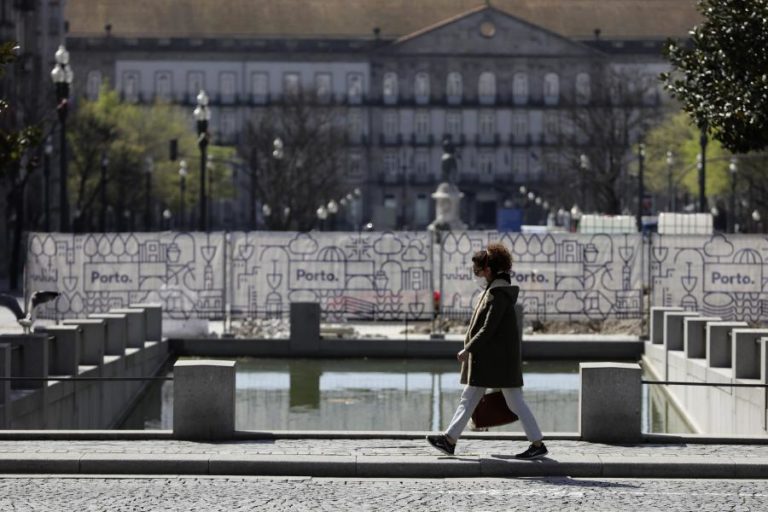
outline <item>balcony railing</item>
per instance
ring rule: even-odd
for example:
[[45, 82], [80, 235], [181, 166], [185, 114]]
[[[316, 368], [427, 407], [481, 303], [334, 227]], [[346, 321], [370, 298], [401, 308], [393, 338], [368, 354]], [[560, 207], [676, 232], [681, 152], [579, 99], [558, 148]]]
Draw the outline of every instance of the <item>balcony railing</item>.
[[433, 134], [420, 134], [413, 133], [411, 136], [411, 145], [418, 146], [430, 146], [434, 145], [434, 138]]
[[395, 134], [388, 134], [380, 133], [379, 138], [379, 142], [380, 146], [399, 146], [403, 144], [403, 137], [401, 133]]
[[500, 135], [497, 133], [493, 134], [476, 134], [476, 145], [479, 146], [495, 147], [500, 145]]

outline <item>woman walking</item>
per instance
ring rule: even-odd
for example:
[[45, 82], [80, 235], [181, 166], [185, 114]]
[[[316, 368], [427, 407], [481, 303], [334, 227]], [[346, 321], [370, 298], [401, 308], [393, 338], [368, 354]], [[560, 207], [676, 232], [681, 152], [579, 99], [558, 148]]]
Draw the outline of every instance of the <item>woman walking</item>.
[[532, 413], [523, 399], [522, 386], [523, 386], [521, 344], [514, 307], [518, 298], [519, 287], [510, 285], [511, 255], [503, 244], [491, 243], [486, 250], [477, 252], [472, 258], [474, 275], [483, 280], [486, 288], [475, 309], [464, 342], [464, 348], [456, 355], [461, 364], [461, 383], [465, 385], [459, 404], [452, 420], [443, 434], [427, 436], [427, 440], [434, 448], [453, 456], [456, 443], [487, 388], [501, 388], [508, 407], [519, 417], [531, 446], [525, 451], [515, 456], [520, 459], [533, 459], [545, 456], [549, 452], [542, 441], [543, 436]]

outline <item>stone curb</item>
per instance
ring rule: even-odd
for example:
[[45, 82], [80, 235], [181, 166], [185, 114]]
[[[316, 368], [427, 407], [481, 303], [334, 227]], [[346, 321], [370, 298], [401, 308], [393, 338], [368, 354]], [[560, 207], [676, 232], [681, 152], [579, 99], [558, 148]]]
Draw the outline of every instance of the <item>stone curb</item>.
[[86, 474], [117, 475], [222, 475], [291, 476], [358, 478], [461, 478], [508, 477], [656, 478], [768, 479], [768, 458], [733, 459], [696, 456], [623, 457], [594, 455], [560, 456], [556, 459], [545, 458], [537, 461], [520, 461], [508, 456], [385, 456], [253, 455], [247, 456], [232, 454], [157, 454], [8, 453], [0, 455], [0, 474]]

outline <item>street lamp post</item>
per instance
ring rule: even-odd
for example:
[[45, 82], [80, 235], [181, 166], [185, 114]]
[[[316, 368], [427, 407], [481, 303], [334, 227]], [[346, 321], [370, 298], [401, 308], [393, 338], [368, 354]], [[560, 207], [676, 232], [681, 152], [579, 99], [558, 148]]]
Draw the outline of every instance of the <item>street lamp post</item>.
[[185, 229], [185, 200], [186, 180], [187, 174], [188, 176], [187, 164], [185, 160], [181, 160], [179, 164], [180, 189], [179, 210], [179, 229]]
[[676, 209], [675, 201], [676, 199], [676, 192], [673, 196], [673, 185], [672, 172], [674, 161], [674, 156], [672, 151], [667, 151], [666, 156], [667, 171], [668, 185], [668, 191], [667, 210], [673, 213]]
[[637, 207], [636, 220], [638, 232], [642, 232], [642, 218], [643, 212], [644, 190], [644, 171], [645, 149], [645, 144], [639, 144], [638, 149], [638, 203]]
[[99, 218], [101, 232], [106, 232], [106, 220], [107, 198], [106, 188], [107, 176], [107, 172], [109, 161], [107, 154], [105, 152], [102, 156], [101, 163], [100, 190], [100, 200], [101, 204], [100, 219]]
[[327, 209], [330, 219], [330, 230], [335, 232], [336, 228], [336, 217], [339, 210], [339, 206], [337, 202], [333, 199], [328, 202]]
[[268, 204], [264, 204], [262, 207], [262, 212], [264, 219], [265, 228], [269, 229], [269, 219], [271, 215], [271, 208]]
[[208, 194], [211, 204], [209, 209], [208, 207], [208, 226], [213, 227], [214, 223], [215, 216], [214, 212], [215, 206], [213, 184], [214, 186], [213, 173], [214, 166], [209, 154], [206, 162], [208, 177]]
[[200, 151], [200, 198], [199, 227], [200, 231], [207, 231], [207, 207], [206, 184], [207, 148], [209, 142], [208, 135], [208, 126], [211, 115], [208, 105], [209, 99], [205, 91], [201, 90], [197, 96], [197, 105], [193, 112], [195, 118], [197, 122], [198, 144]]
[[50, 218], [50, 204], [51, 200], [50, 193], [50, 161], [53, 150], [53, 145], [50, 136], [46, 139], [44, 150], [44, 225], [44, 230], [49, 233], [51, 229]]
[[325, 226], [325, 220], [327, 219], [328, 215], [328, 211], [325, 206], [321, 206], [316, 210], [317, 217], [320, 222], [320, 230], [323, 231]]
[[55, 54], [56, 64], [51, 72], [51, 77], [55, 87], [57, 106], [57, 111], [60, 124], [60, 213], [60, 231], [67, 233], [70, 229], [68, 194], [68, 181], [66, 143], [66, 124], [70, 86], [73, 80], [73, 72], [69, 65], [69, 54], [64, 45], [60, 45]]
[[736, 182], [738, 170], [737, 158], [733, 157], [730, 162], [729, 167], [731, 189], [730, 204], [730, 211], [728, 216], [729, 232], [734, 233], [735, 231], [736, 200]]
[[701, 157], [699, 169], [699, 213], [705, 213], [707, 209], [706, 192], [706, 153], [708, 142], [707, 126], [705, 125], [701, 128], [700, 142], [700, 153]]
[[407, 169], [404, 164], [402, 167], [403, 190], [402, 205], [402, 220], [400, 228], [406, 231], [407, 227], [407, 209], [406, 202], [407, 204], [408, 186], [408, 182]]
[[154, 170], [154, 162], [151, 156], [146, 157], [145, 170], [145, 231], [150, 232], [152, 229], [151, 201], [152, 189], [152, 174]]

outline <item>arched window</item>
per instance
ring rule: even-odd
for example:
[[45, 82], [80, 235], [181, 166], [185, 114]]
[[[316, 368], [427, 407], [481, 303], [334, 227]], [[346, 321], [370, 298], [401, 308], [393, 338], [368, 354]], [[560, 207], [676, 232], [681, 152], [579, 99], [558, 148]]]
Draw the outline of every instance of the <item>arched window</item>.
[[482, 72], [479, 78], [478, 85], [478, 97], [481, 104], [494, 104], [496, 97], [496, 78], [494, 74], [490, 72]]
[[529, 93], [529, 84], [528, 75], [522, 72], [514, 73], [513, 80], [513, 100], [516, 105], [522, 105], [528, 103]]
[[398, 97], [398, 78], [396, 72], [388, 72], [384, 74], [383, 81], [383, 99], [385, 104], [396, 104]]
[[448, 103], [453, 105], [461, 103], [463, 95], [463, 84], [462, 75], [458, 72], [450, 72], [447, 77], [446, 84], [446, 95]]
[[167, 102], [172, 100], [172, 86], [173, 88], [171, 72], [165, 71], [160, 71], [155, 74], [155, 97], [158, 101]]
[[555, 73], [547, 73], [544, 78], [544, 103], [547, 105], [554, 105], [558, 104], [560, 91], [559, 90], [559, 76]]
[[414, 85], [414, 97], [417, 104], [426, 104], [429, 102], [430, 90], [430, 86], [429, 75], [425, 72], [416, 73]]
[[87, 76], [86, 91], [86, 96], [88, 100], [94, 101], [98, 99], [102, 81], [102, 75], [100, 71], [89, 71]]
[[589, 103], [591, 96], [591, 83], [589, 74], [584, 72], [577, 74], [575, 84], [575, 100], [578, 105], [585, 105]]

